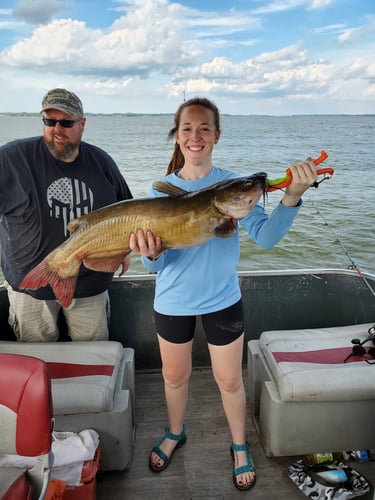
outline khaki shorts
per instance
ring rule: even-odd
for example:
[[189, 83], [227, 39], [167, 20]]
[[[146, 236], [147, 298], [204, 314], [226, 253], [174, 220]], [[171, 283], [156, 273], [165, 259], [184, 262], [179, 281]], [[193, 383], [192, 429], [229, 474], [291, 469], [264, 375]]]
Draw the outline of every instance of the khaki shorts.
[[6, 281], [4, 285], [7, 290], [10, 305], [8, 321], [19, 341], [26, 342], [56, 341], [59, 336], [57, 321], [60, 310], [62, 309], [68, 328], [68, 334], [73, 341], [107, 340], [110, 311], [109, 295], [107, 291], [92, 297], [74, 299], [69, 307], [65, 308], [61, 306], [57, 300], [42, 300], [36, 299], [27, 294], [15, 291]]

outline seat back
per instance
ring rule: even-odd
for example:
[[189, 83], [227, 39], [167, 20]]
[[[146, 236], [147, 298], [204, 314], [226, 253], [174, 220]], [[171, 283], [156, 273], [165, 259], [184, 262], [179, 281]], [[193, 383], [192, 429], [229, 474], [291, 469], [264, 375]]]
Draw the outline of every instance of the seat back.
[[51, 451], [53, 418], [51, 384], [47, 366], [44, 361], [30, 356], [0, 353], [0, 454], [15, 454], [30, 457], [38, 457], [36, 465], [27, 471], [28, 478], [33, 487], [33, 499], [43, 499], [47, 489], [53, 457]]

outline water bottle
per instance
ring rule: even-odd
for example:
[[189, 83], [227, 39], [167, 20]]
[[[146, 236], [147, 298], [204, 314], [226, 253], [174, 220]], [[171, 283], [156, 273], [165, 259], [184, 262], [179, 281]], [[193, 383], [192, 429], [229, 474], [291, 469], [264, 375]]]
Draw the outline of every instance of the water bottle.
[[328, 452], [323, 452], [325, 453], [315, 453], [307, 455], [305, 461], [308, 465], [312, 465], [325, 463], [333, 461], [333, 457], [332, 453]]
[[333, 469], [316, 472], [315, 473], [315, 474], [323, 479], [327, 482], [332, 484], [336, 484], [345, 483], [348, 479], [348, 478], [344, 470], [340, 468], [335, 468]]
[[351, 451], [344, 451], [343, 454], [343, 458], [346, 460], [356, 461], [363, 462], [368, 462], [369, 460], [369, 454], [368, 450], [353, 450]]

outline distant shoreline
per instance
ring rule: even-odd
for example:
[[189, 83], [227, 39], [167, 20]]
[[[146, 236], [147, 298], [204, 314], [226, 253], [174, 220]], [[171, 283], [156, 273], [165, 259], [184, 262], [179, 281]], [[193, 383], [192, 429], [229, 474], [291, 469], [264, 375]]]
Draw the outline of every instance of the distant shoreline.
[[[364, 113], [360, 114], [354, 113], [322, 113], [300, 114], [281, 115], [259, 114], [235, 114], [221, 113], [221, 116], [256, 117], [274, 117], [278, 118], [289, 117], [325, 116], [357, 117], [364, 117], [368, 116], [370, 117], [375, 116], [375, 113]], [[87, 112], [84, 116], [173, 116], [175, 113], [136, 113], [132, 112], [118, 113], [95, 113]], [[5, 116], [38, 116], [41, 114], [37, 112], [0, 112], [0, 117]]]

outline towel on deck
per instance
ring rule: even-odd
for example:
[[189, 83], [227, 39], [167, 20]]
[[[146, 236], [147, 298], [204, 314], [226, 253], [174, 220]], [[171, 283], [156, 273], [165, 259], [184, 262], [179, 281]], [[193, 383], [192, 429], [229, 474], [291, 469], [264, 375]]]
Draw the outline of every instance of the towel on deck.
[[[94, 429], [87, 429], [78, 433], [70, 432], [54, 431], [53, 435], [52, 450], [54, 458], [50, 479], [55, 479], [64, 481], [69, 486], [79, 486], [81, 482], [82, 469], [85, 461], [94, 459], [95, 452], [99, 444], [99, 435]], [[27, 469], [33, 467], [37, 461], [37, 457], [28, 457], [17, 455], [9, 455], [0, 454], [0, 466], [3, 467], [9, 466]]]

